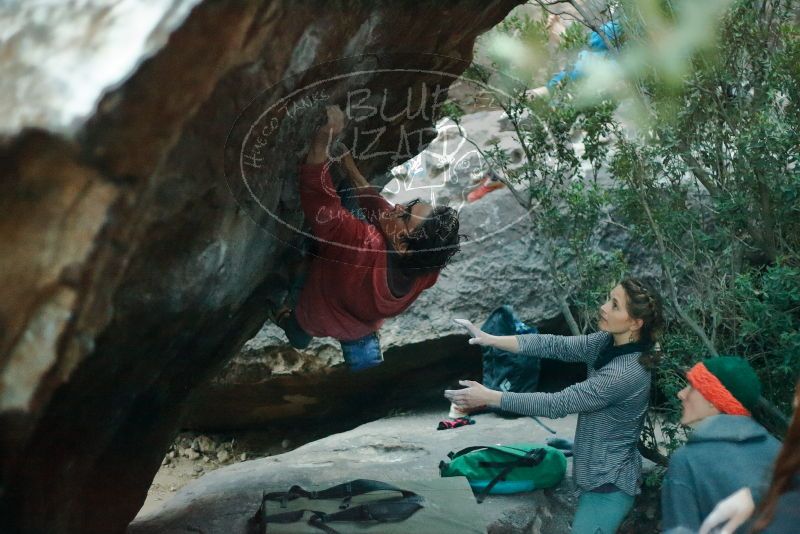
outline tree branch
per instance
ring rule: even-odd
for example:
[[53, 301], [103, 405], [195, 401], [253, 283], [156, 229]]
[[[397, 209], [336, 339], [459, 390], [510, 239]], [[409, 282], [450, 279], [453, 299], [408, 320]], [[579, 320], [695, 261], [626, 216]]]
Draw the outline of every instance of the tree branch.
[[640, 202], [644, 209], [650, 226], [655, 235], [660, 254], [659, 260], [666, 278], [670, 299], [673, 306], [681, 319], [700, 339], [712, 356], [717, 356], [718, 352], [713, 344], [701, 326], [689, 316], [680, 304], [677, 295], [676, 287], [672, 273], [666, 260], [667, 252], [663, 237], [660, 230], [654, 218], [648, 202], [642, 191], [633, 183], [639, 197]]
[[553, 282], [558, 289], [557, 295], [555, 299], [566, 322], [572, 335], [577, 336], [583, 333], [575, 320], [571, 310], [566, 296], [567, 290], [559, 281], [555, 264], [555, 253], [552, 248], [552, 243], [548, 242], [548, 249], [547, 253], [548, 259], [548, 268], [550, 276]]
[[[506, 178], [499, 173], [496, 172], [498, 180], [505, 184], [515, 198], [516, 201], [527, 211], [529, 216], [532, 209], [532, 202], [525, 200]], [[455, 121], [457, 127], [462, 138], [472, 145], [487, 164], [492, 168], [491, 159], [476, 143], [466, 136], [459, 122]]]
[[706, 189], [711, 195], [716, 197], [719, 193], [719, 189], [715, 183], [713, 183], [713, 179], [709, 172], [705, 170], [695, 156], [691, 154], [691, 150], [684, 142], [679, 145], [680, 154], [696, 178]]
[[637, 448], [642, 457], [643, 457], [662, 467], [668, 467], [668, 458], [662, 454], [655, 448], [650, 448], [640, 439], [637, 444]]

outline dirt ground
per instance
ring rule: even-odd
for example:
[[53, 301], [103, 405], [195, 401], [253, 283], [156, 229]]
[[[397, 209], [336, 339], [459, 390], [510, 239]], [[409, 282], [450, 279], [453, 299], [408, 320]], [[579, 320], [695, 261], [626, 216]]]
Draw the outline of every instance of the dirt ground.
[[140, 513], [153, 511], [157, 509], [177, 491], [189, 482], [220, 467], [244, 461], [283, 453], [324, 436], [324, 429], [312, 430], [297, 429], [267, 430], [233, 434], [206, 434], [194, 432], [180, 433], [169, 449], [148, 491], [148, 495]]

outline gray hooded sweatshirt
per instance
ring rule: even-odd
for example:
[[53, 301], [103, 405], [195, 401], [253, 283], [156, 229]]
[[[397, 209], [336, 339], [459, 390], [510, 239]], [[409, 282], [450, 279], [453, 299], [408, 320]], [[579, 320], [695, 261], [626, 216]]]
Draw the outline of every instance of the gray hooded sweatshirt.
[[[690, 435], [686, 444], [671, 455], [668, 470], [662, 488], [662, 529], [667, 530], [682, 527], [696, 531], [717, 503], [742, 487], [749, 487], [757, 504], [768, 485], [774, 461], [780, 448], [780, 443], [749, 416], [717, 415], [702, 420]], [[747, 529], [743, 527], [736, 532], [743, 532]]]

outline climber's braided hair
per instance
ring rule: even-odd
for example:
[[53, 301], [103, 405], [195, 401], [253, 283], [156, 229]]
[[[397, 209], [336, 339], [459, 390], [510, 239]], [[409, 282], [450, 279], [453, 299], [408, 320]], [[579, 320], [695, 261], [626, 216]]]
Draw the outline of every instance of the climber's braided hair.
[[454, 255], [460, 251], [460, 240], [467, 237], [459, 234], [459, 219], [456, 210], [448, 206], [436, 206], [428, 217], [407, 236], [402, 237], [407, 247], [407, 252], [399, 256], [399, 267], [410, 276], [417, 276], [444, 268]]
[[661, 350], [658, 340], [664, 327], [663, 304], [660, 296], [650, 284], [637, 278], [626, 278], [620, 282], [627, 296], [627, 310], [629, 315], [636, 319], [642, 319], [643, 323], [641, 328], [639, 341], [650, 347], [641, 356], [640, 361], [645, 367], [652, 368], [659, 364], [661, 356]]

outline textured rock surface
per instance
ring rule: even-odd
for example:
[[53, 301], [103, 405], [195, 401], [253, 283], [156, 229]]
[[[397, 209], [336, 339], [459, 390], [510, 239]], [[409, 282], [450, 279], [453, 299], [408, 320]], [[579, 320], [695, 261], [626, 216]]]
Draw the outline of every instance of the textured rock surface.
[[[222, 430], [262, 428], [272, 423], [299, 425], [316, 425], [323, 421], [334, 431], [341, 431], [386, 414], [396, 403], [401, 405], [418, 404], [435, 398], [440, 399], [444, 384], [456, 384], [460, 377], [480, 378], [480, 350], [465, 343], [465, 337], [460, 335], [392, 348], [384, 354], [385, 362], [379, 367], [354, 374], [337, 365], [341, 360], [338, 343], [319, 342], [320, 354], [283, 349], [252, 350], [240, 356], [209, 384], [199, 387], [186, 403], [191, 407], [183, 421], [184, 428]], [[334, 354], [329, 360], [324, 354]]]
[[[285, 453], [219, 468], [184, 486], [168, 500], [139, 513], [128, 534], [161, 534], [186, 532], [190, 526], [207, 533], [242, 532], [241, 526], [255, 509], [264, 486], [286, 489], [293, 484], [331, 484], [360, 477], [384, 480], [422, 480], [436, 477], [438, 462], [446, 458], [447, 452], [478, 444], [542, 442], [553, 435], [529, 418], [503, 419], [491, 414], [475, 415], [476, 424], [445, 431], [434, 430], [446, 413], [447, 406], [441, 398], [436, 403], [362, 425], [349, 431], [328, 436]], [[555, 534], [568, 532], [575, 505], [571, 476], [572, 460], [568, 458], [567, 477], [557, 488], [519, 495], [491, 496], [481, 505], [472, 504], [480, 518], [480, 530], [493, 534]], [[631, 512], [619, 530], [619, 534], [648, 534], [658, 532], [660, 487], [644, 486]], [[577, 415], [555, 420], [541, 418], [560, 437], [573, 438]], [[644, 476], [648, 476], [654, 466], [647, 460], [643, 460]]]
[[[4, 76], [0, 156], [0, 385], [1, 530], [11, 532], [120, 532], [137, 511], [180, 420], [182, 400], [259, 330], [265, 319], [264, 300], [283, 290], [290, 232], [235, 202], [224, 179], [223, 150], [228, 132], [239, 113], [265, 89], [292, 75], [292, 83], [276, 86], [275, 99], [302, 81], [305, 68], [342, 57], [369, 53], [379, 67], [390, 52], [428, 52], [421, 67], [457, 74], [467, 65], [475, 36], [498, 23], [516, 2], [401, 3], [241, 1], [150, 2], [145, 22], [101, 2], [70, 4], [62, 10], [40, 3], [3, 4], [3, 57], [11, 75]], [[314, 125], [314, 117], [283, 130], [279, 145], [271, 145], [269, 168], [275, 172], [293, 168]], [[299, 223], [293, 178], [288, 173], [260, 196], [285, 222]], [[424, 76], [413, 70], [399, 76], [361, 80], [367, 88], [389, 81], [397, 87], [418, 85]], [[396, 148], [401, 116], [378, 145]], [[44, 31], [45, 24], [59, 24], [59, 32]], [[387, 162], [375, 159], [373, 169], [386, 168]], [[86, 79], [83, 68], [103, 74]], [[106, 71], [109, 53], [116, 69]], [[325, 75], [324, 65], [308, 76]], [[77, 91], [84, 100], [72, 107]]]
[[[357, 478], [377, 479], [387, 481], [432, 479], [438, 476], [438, 462], [446, 458], [447, 452], [478, 444], [509, 443], [524, 441], [541, 442], [551, 435], [529, 418], [507, 420], [491, 415], [477, 415], [475, 425], [437, 432], [436, 425], [445, 413], [425, 412], [380, 420], [359, 427], [351, 431], [331, 436], [277, 456], [245, 462], [216, 470], [185, 486], [159, 510], [138, 517], [128, 530], [129, 534], [167, 534], [185, 532], [189, 526], [204, 532], [242, 532], [247, 519], [257, 508], [261, 492], [265, 487], [286, 489], [294, 484], [334, 484]], [[496, 534], [567, 534], [574, 509], [571, 480], [567, 479], [558, 488], [517, 495], [488, 497], [483, 504], [472, 503], [481, 518], [483, 530]], [[556, 420], [543, 420], [562, 436], [572, 437], [576, 416]], [[571, 459], [568, 464], [568, 474], [571, 470]]]
[[22, 0], [11, 0], [0, 6], [0, 60], [4, 74], [0, 84], [0, 132], [13, 135], [22, 127], [36, 127], [55, 132], [69, 133], [78, 128], [93, 111], [97, 100], [105, 90], [121, 82], [132, 73], [140, 62], [162, 48], [171, 32], [181, 24], [199, 0], [158, 0], [142, 3], [95, 0], [88, 9], [87, 2], [26, 2]]

